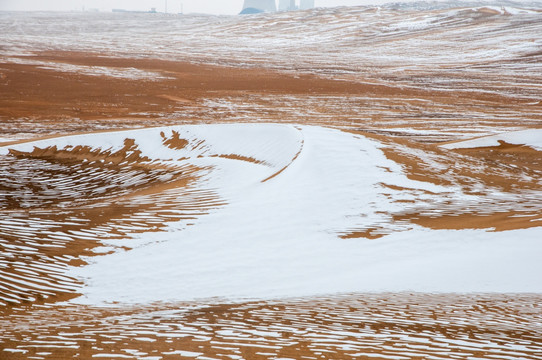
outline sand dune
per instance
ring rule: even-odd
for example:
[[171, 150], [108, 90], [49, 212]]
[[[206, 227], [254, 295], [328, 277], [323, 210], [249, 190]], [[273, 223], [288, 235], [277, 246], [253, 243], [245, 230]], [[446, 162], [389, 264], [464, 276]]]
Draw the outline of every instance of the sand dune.
[[[198, 219], [194, 227], [181, 229], [174, 222], [165, 233], [142, 233], [136, 237], [146, 246], [93, 259], [90, 266], [70, 269], [69, 277], [83, 279], [88, 285], [79, 290], [84, 296], [75, 300], [83, 303], [177, 301], [219, 296], [229, 300], [315, 295], [323, 292], [410, 291], [464, 292], [469, 291], [531, 292], [540, 291], [533, 277], [540, 271], [537, 259], [542, 255], [537, 240], [540, 234], [536, 228], [498, 234], [477, 230], [450, 231], [423, 229], [413, 224], [434, 208], [433, 219], [462, 215], [462, 208], [488, 202], [481, 187], [475, 195], [457, 186], [410, 179], [399, 164], [386, 158], [381, 142], [355, 134], [317, 127], [262, 124], [231, 124], [170, 127], [64, 137], [4, 147], [1, 152], [19, 156], [108, 165], [146, 167], [153, 169], [206, 169], [193, 171], [192, 191], [215, 192], [224, 205], [212, 214]], [[108, 241], [107, 245], [130, 246], [130, 240]], [[509, 198], [514, 204], [514, 194], [500, 193], [500, 205]], [[147, 193], [159, 196], [165, 190], [161, 187]], [[522, 215], [536, 227], [537, 214], [530, 217]], [[364, 238], [381, 238], [378, 243], [364, 242]], [[127, 188], [136, 199], [138, 188]], [[158, 176], [174, 177], [170, 171]], [[122, 197], [108, 189], [109, 196]], [[173, 147], [171, 139], [182, 145]], [[453, 203], [449, 210], [442, 204]], [[140, 178], [149, 187], [149, 179]]]
[[496, 7], [426, 10], [393, 5], [381, 7], [350, 7], [238, 17], [188, 15], [77, 13], [1, 13], [0, 23], [0, 267], [0, 359], [133, 358], [162, 359], [389, 358], [541, 358], [539, 321], [542, 205], [541, 118], [541, 11]]
[[531, 129], [529, 130], [505, 133], [497, 135], [488, 136], [470, 140], [441, 145], [442, 148], [451, 149], [463, 149], [501, 147], [506, 147], [506, 145], [516, 145], [529, 147], [537, 151], [542, 151], [542, 129]]

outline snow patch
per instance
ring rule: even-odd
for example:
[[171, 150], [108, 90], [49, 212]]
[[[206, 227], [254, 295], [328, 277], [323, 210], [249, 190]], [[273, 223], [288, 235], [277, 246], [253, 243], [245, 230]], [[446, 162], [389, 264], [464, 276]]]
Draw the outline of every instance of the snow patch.
[[511, 144], [529, 146], [538, 151], [542, 151], [542, 129], [531, 129], [512, 132], [489, 136], [463, 141], [449, 144], [441, 145], [442, 148], [449, 149], [464, 149], [469, 148], [492, 147], [499, 146], [501, 141]]
[[[0, 153], [7, 153], [10, 148], [29, 152], [35, 147], [56, 146], [60, 149], [80, 145], [113, 150], [122, 148], [125, 138], [133, 139], [139, 150], [152, 161], [195, 166], [204, 169], [194, 187], [202, 190], [213, 189], [227, 204], [194, 221], [194, 226], [170, 223], [166, 232], [137, 234], [133, 240], [123, 240], [122, 245], [134, 248], [128, 251], [117, 249], [115, 241], [105, 241], [97, 251], [114, 250], [112, 254], [92, 258], [88, 266], [71, 268], [68, 274], [83, 279], [86, 285], [74, 303], [100, 305], [115, 303], [131, 304], [216, 298], [233, 301], [355, 292], [397, 291], [446, 292], [542, 292], [538, 274], [542, 273], [542, 258], [541, 228], [496, 233], [480, 230], [436, 231], [409, 224], [395, 224], [390, 214], [406, 210], [408, 203], [394, 201], [413, 195], [393, 187], [431, 192], [424, 200], [451, 194], [462, 201], [477, 201], [476, 197], [461, 193], [461, 188], [441, 186], [408, 179], [399, 165], [384, 156], [379, 142], [361, 136], [321, 127], [265, 124], [231, 124], [178, 126], [65, 137], [0, 148]], [[500, 140], [539, 145], [542, 133], [538, 130], [520, 132], [473, 140], [480, 147]], [[377, 240], [340, 238], [348, 229], [384, 228], [383, 237]], [[165, 140], [175, 137], [185, 140], [182, 146], [173, 146]]]
[[[456, 292], [542, 292], [542, 286], [536, 275], [542, 272], [541, 228], [494, 233], [479, 230], [435, 231], [411, 225], [393, 232], [374, 242], [364, 239], [339, 239], [340, 231], [390, 223], [390, 212], [402, 210], [394, 198], [405, 196], [401, 192], [382, 187], [381, 183], [440, 194], [460, 190], [409, 180], [399, 165], [387, 159], [380, 149], [381, 143], [360, 136], [320, 127], [261, 124], [230, 124], [168, 127], [103, 134], [74, 136], [14, 146], [20, 150], [32, 151], [33, 147], [85, 145], [113, 149], [121, 147], [125, 138], [133, 138], [143, 154], [154, 160], [195, 165], [211, 169], [201, 178], [198, 186], [204, 189], [213, 188], [228, 204], [197, 221], [195, 225], [187, 228], [171, 224], [167, 232], [138, 234], [136, 243], [146, 245], [93, 258], [91, 265], [71, 269], [68, 275], [84, 278], [86, 285], [74, 303], [101, 305], [112, 303], [143, 303], [218, 298], [228, 301], [354, 292], [391, 291]], [[164, 146], [163, 137], [171, 136], [175, 132], [189, 144], [179, 150]], [[240, 158], [223, 157], [233, 153]]]

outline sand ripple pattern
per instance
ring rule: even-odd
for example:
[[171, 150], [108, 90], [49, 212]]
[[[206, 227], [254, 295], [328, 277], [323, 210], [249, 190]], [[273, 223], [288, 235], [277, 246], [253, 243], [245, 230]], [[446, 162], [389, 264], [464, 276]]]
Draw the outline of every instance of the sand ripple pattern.
[[[83, 265], [86, 257], [113, 251], [114, 247], [101, 247], [101, 240], [126, 239], [136, 233], [163, 230], [168, 222], [178, 221], [185, 227], [220, 203], [213, 191], [193, 188], [195, 173], [201, 169], [188, 165], [167, 166], [134, 157], [134, 152], [123, 153], [115, 158], [111, 153], [78, 149], [63, 153], [55, 148], [31, 153], [18, 153], [14, 156], [0, 156], [0, 305], [40, 301], [56, 296], [75, 292], [81, 284], [74, 279], [63, 275], [69, 265]], [[132, 247], [127, 241], [125, 249]]]
[[[2, 136], [5, 140], [27, 138], [34, 134], [45, 134], [132, 127], [124, 116], [141, 118], [145, 126], [171, 125], [180, 123], [261, 121], [336, 125], [345, 128], [363, 129], [387, 135], [397, 135], [429, 142], [446, 141], [490, 134], [500, 131], [512, 131], [540, 125], [542, 110], [540, 99], [542, 76], [541, 46], [542, 12], [513, 9], [467, 8], [457, 9], [458, 3], [417, 4], [394, 4], [381, 7], [351, 7], [265, 14], [250, 17], [185, 15], [81, 13], [9, 13], [0, 18], [0, 27], [4, 30], [0, 45], [5, 50], [0, 62], [6, 65], [32, 66], [44, 70], [43, 60], [21, 55], [69, 51], [89, 52], [115, 58], [141, 58], [141, 54], [153, 53], [156, 58], [207, 64], [272, 68], [296, 74], [313, 73], [329, 78], [366, 85], [365, 92], [354, 91], [347, 95], [290, 92], [285, 94], [247, 91], [210, 91], [207, 99], [184, 103], [173, 111], [166, 106], [134, 107], [104, 120], [104, 113], [81, 122], [70, 120], [82, 115], [76, 111], [62, 121], [33, 121], [23, 116], [5, 119]], [[75, 64], [73, 59], [59, 58], [46, 60], [46, 70], [61, 77], [67, 74], [101, 75], [111, 84], [120, 78], [128, 80], [161, 83], [176, 77], [182, 82], [183, 76], [165, 68], [153, 77], [156, 67], [133, 68], [135, 61], [129, 61], [120, 68], [102, 63]], [[187, 94], [176, 93], [168, 86], [167, 99], [183, 99]], [[13, 71], [1, 65], [4, 75]]]
[[0, 359], [61, 359], [76, 358], [171, 359], [185, 358], [204, 359], [458, 359], [541, 359], [542, 353], [541, 295], [503, 295], [411, 294], [401, 293], [349, 295], [310, 299], [297, 299], [281, 301], [255, 302], [233, 305], [175, 304], [127, 309], [95, 309], [83, 307], [54, 308], [35, 308], [28, 312], [20, 311], [0, 320], [3, 331], [0, 337]]
[[[139, 56], [151, 50], [157, 57], [237, 66], [251, 64], [281, 69], [306, 71], [333, 76], [347, 76], [361, 72], [373, 78], [383, 76], [391, 81], [444, 90], [454, 86], [491, 92], [514, 93], [520, 85], [524, 96], [538, 100], [540, 91], [540, 51], [541, 13], [534, 11], [518, 11], [514, 14], [482, 8], [446, 9], [416, 8], [416, 4], [411, 6], [394, 4], [382, 7], [349, 7], [278, 13], [247, 17], [186, 15], [180, 16], [149, 16], [145, 14], [31, 14], [10, 14], [0, 19], [4, 34], [0, 44], [8, 53], [20, 53], [21, 49], [46, 50], [92, 51], [101, 53]], [[441, 6], [457, 7], [455, 3]]]

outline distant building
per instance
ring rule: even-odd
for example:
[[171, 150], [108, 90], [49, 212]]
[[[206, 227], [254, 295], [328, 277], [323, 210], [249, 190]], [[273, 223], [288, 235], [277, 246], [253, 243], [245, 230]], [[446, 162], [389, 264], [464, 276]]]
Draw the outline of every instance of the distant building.
[[314, 8], [315, 1], [313, 0], [300, 0], [299, 6], [296, 5], [296, 0], [279, 0], [279, 10], [282, 11], [288, 11], [300, 9], [305, 10]]
[[314, 8], [315, 5], [315, 1], [313, 0], [300, 0], [300, 4], [299, 8], [303, 10], [305, 10]]
[[279, 11], [288, 11], [290, 6], [290, 0], [279, 0]]
[[296, 4], [296, 0], [290, 0], [289, 10], [296, 10], [297, 8]]
[[241, 14], [251, 14], [265, 12], [274, 12], [277, 10], [275, 0], [245, 0]]

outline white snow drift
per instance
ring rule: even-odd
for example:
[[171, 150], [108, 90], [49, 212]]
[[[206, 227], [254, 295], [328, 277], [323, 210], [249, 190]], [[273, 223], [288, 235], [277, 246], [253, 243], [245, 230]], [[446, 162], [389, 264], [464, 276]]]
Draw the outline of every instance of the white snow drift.
[[475, 148], [488, 147], [495, 147], [500, 145], [500, 142], [517, 145], [524, 145], [539, 151], [542, 151], [542, 129], [531, 129], [527, 130], [524, 130], [482, 137], [474, 139], [463, 141], [442, 145], [441, 148], [452, 149]]
[[[59, 148], [70, 145], [87, 145], [105, 148], [121, 148], [125, 138], [133, 138], [144, 154], [154, 160], [194, 164], [212, 168], [202, 174], [198, 187], [217, 190], [227, 205], [199, 219], [195, 225], [184, 229], [172, 222], [168, 232], [140, 234], [134, 249], [91, 258], [91, 265], [71, 270], [71, 274], [84, 278], [86, 285], [76, 302], [85, 304], [136, 303], [189, 300], [218, 297], [228, 301], [257, 298], [270, 298], [351, 292], [395, 291], [454, 292], [542, 292], [539, 276], [542, 272], [542, 228], [495, 233], [480, 230], [436, 231], [409, 225], [400, 226], [391, 222], [390, 213], [401, 210], [402, 205], [394, 200], [411, 197], [409, 192], [389, 189], [381, 184], [431, 191], [427, 197], [453, 193], [459, 198], [469, 197], [455, 189], [409, 180], [398, 165], [384, 157], [379, 143], [360, 136], [321, 127], [259, 124], [185, 126], [68, 137], [17, 146], [20, 151], [54, 144]], [[379, 240], [341, 239], [339, 235], [351, 230], [381, 226], [390, 232]], [[163, 146], [161, 131], [169, 137], [174, 130], [190, 143], [180, 151]], [[107, 241], [105, 245], [115, 245], [116, 241]]]

